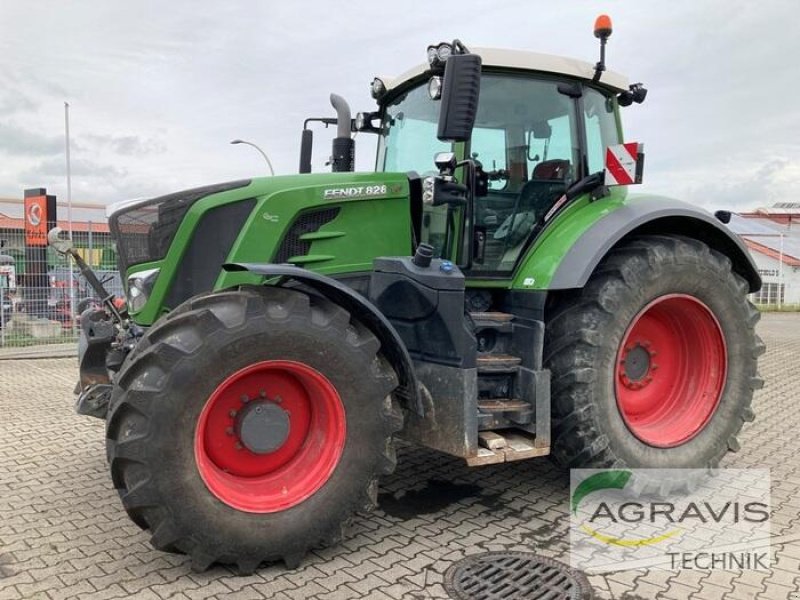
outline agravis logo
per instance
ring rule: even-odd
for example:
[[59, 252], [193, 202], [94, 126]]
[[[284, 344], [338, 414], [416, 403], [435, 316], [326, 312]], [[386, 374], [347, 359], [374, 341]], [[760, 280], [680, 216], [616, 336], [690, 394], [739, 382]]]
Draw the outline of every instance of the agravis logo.
[[[573, 515], [577, 515], [578, 508], [582, 499], [596, 491], [611, 489], [624, 489], [631, 477], [632, 473], [626, 470], [613, 470], [597, 473], [592, 475], [580, 483], [571, 496], [571, 511]], [[638, 539], [629, 539], [602, 534], [584, 522], [579, 527], [594, 538], [604, 543], [627, 547], [644, 546], [658, 543], [670, 538], [679, 533], [679, 529], [675, 529], [661, 535]], [[588, 521], [593, 522], [602, 516], [614, 519], [613, 513], [605, 502], [601, 502]]]
[[769, 545], [769, 475], [767, 471], [747, 470], [717, 470], [712, 474], [702, 470], [683, 470], [609, 469], [609, 470], [574, 470], [570, 499], [571, 541], [574, 567], [587, 569], [633, 563], [658, 565], [659, 560], [668, 561], [672, 569], [677, 564], [686, 565], [688, 556], [708, 556], [712, 564], [742, 564], [762, 566], [768, 557], [753, 551]]

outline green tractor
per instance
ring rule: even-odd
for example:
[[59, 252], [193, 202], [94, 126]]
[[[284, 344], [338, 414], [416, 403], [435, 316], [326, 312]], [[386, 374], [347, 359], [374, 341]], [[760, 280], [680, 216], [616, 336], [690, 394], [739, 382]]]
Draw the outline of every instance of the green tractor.
[[[336, 543], [353, 513], [375, 507], [379, 478], [394, 470], [396, 437], [462, 458], [472, 467], [549, 456], [564, 467], [715, 467], [726, 452], [738, 450], [737, 433], [754, 416], [751, 405], [763, 345], [753, 330], [759, 315], [746, 296], [760, 288], [760, 277], [741, 241], [725, 227], [729, 214], [712, 215], [678, 200], [628, 194], [627, 185], [641, 181], [642, 146], [623, 142], [620, 109], [644, 101], [646, 89], [605, 68], [604, 49], [611, 23], [601, 18], [595, 32], [602, 45], [598, 64], [520, 51], [467, 48], [457, 40], [428, 47], [427, 62], [392, 80], [375, 78], [371, 87], [378, 109], [353, 117], [342, 97], [331, 96], [337, 118], [307, 119], [301, 144], [300, 174], [230, 182], [112, 206], [108, 215], [127, 292], [124, 306], [106, 293], [86, 265], [80, 265], [105, 302], [81, 315], [79, 412], [107, 420], [107, 460], [125, 509], [158, 549], [186, 553], [199, 571], [218, 561], [249, 573], [264, 561], [282, 560], [292, 568], [310, 548]], [[336, 124], [331, 173], [310, 174], [311, 123]], [[354, 131], [378, 136], [376, 172], [354, 173]], [[54, 229], [49, 240], [61, 252], [72, 252]]]

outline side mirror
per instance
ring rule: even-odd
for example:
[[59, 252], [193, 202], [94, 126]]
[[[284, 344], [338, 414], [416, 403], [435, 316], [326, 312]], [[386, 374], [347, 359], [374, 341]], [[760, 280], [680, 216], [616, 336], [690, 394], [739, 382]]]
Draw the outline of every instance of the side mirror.
[[604, 185], [609, 186], [641, 184], [643, 175], [644, 159], [643, 145], [634, 141], [607, 147], [605, 160]]
[[312, 168], [311, 166], [313, 142], [313, 132], [309, 129], [303, 129], [301, 135], [300, 157], [299, 172], [300, 174], [311, 173]]
[[480, 78], [482, 62], [480, 56], [473, 54], [453, 54], [447, 60], [445, 68], [437, 136], [440, 141], [465, 142], [470, 138], [477, 114], [480, 89]]

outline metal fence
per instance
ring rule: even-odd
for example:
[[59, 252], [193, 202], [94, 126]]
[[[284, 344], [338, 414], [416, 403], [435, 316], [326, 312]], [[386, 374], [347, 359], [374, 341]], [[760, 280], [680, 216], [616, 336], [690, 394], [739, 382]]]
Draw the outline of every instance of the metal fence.
[[[80, 315], [85, 309], [100, 300], [81, 274], [72, 260], [60, 255], [51, 248], [32, 248], [26, 246], [24, 232], [20, 230], [0, 230], [0, 328], [0, 347], [26, 346], [45, 344], [74, 342], [77, 337]], [[105, 226], [88, 223], [79, 231], [73, 231], [73, 243], [86, 262], [94, 269], [109, 291], [116, 295], [123, 295], [122, 283], [118, 272], [114, 245]]]

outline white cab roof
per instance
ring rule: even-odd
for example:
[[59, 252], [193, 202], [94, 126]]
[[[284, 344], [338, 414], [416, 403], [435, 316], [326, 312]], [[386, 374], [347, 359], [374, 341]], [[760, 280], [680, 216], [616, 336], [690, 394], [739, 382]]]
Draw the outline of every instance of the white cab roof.
[[[560, 74], [590, 81], [594, 75], [594, 64], [572, 58], [525, 51], [493, 48], [471, 48], [470, 53], [481, 55], [483, 67], [497, 67]], [[388, 90], [398, 87], [403, 83], [422, 74], [429, 68], [427, 64], [423, 63], [394, 78], [381, 78], [386, 85]], [[600, 83], [617, 91], [627, 90], [629, 83], [626, 76], [607, 70], [602, 75]]]

